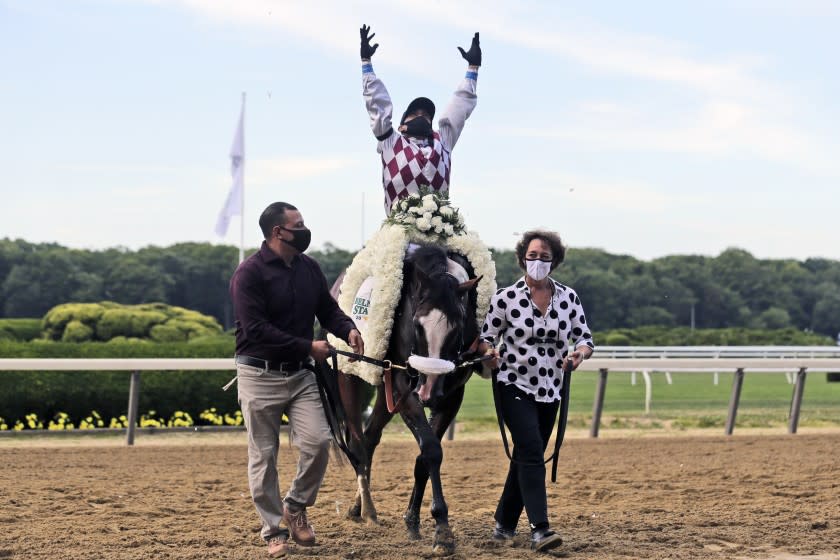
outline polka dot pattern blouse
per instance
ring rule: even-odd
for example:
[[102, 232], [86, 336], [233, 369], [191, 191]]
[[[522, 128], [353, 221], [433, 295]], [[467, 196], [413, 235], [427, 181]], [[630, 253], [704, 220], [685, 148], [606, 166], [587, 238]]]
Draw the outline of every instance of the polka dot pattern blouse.
[[549, 278], [553, 284], [554, 292], [547, 308], [547, 313], [544, 317], [532, 302], [530, 291], [523, 277], [512, 286], [498, 290], [492, 299], [488, 314], [482, 329], [481, 338], [494, 345], [500, 340], [504, 343], [500, 351], [499, 371], [497, 377], [500, 383], [513, 384], [540, 402], [552, 402], [560, 399], [560, 389], [562, 381], [562, 362], [571, 349], [584, 345], [594, 349], [591, 333], [580, 300], [574, 290]]

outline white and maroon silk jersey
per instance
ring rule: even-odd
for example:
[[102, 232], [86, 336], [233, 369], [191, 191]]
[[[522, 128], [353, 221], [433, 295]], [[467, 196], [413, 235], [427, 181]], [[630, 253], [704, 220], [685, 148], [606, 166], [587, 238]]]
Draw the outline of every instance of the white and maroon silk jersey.
[[400, 134], [393, 143], [382, 149], [381, 153], [383, 168], [383, 182], [386, 213], [389, 213], [395, 201], [417, 193], [421, 187], [429, 188], [436, 192], [445, 192], [449, 189], [450, 166], [450, 153], [441, 140], [439, 132], [435, 132], [432, 145], [420, 146]]
[[450, 183], [451, 153], [463, 129], [465, 122], [476, 106], [477, 67], [469, 67], [464, 78], [454, 93], [453, 97], [438, 119], [438, 128], [431, 143], [417, 142], [405, 137], [394, 129], [392, 122], [393, 105], [383, 82], [377, 78], [369, 61], [363, 61], [363, 94], [371, 121], [371, 130], [378, 139], [377, 150], [380, 154], [383, 167], [382, 177], [385, 201], [385, 214], [389, 214], [394, 201], [418, 192], [420, 187], [427, 187], [437, 192], [447, 192]]

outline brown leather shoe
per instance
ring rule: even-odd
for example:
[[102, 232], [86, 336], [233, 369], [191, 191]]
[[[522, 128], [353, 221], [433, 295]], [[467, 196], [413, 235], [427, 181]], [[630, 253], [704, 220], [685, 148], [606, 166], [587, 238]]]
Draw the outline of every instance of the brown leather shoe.
[[287, 536], [279, 535], [268, 539], [268, 558], [277, 558], [285, 556], [288, 552]]
[[290, 511], [289, 507], [286, 507], [283, 514], [283, 520], [289, 529], [292, 539], [298, 544], [302, 546], [313, 546], [315, 543], [315, 533], [308, 521], [305, 508], [295, 512]]

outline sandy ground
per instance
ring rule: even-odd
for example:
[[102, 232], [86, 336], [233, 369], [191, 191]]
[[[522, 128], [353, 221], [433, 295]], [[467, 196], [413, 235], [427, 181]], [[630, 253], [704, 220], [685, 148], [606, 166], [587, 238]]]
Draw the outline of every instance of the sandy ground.
[[[840, 559], [840, 434], [836, 431], [784, 435], [754, 434], [608, 437], [594, 440], [575, 434], [563, 447], [559, 481], [548, 486], [551, 522], [566, 540], [553, 556], [584, 559], [691, 558], [836, 559]], [[125, 559], [265, 558], [265, 546], [259, 537], [259, 523], [248, 494], [244, 434], [139, 437], [136, 447], [125, 447], [121, 438], [21, 439], [0, 441], [0, 558]], [[309, 510], [320, 544], [313, 548], [293, 547], [289, 557], [354, 558], [430, 558], [433, 527], [427, 500], [423, 512], [423, 541], [407, 541], [401, 517], [412, 487], [410, 475], [417, 450], [415, 443], [396, 436], [381, 444], [374, 466], [373, 489], [381, 525], [367, 527], [344, 518], [356, 488], [351, 468], [332, 463], [315, 506]], [[489, 539], [493, 512], [507, 465], [498, 435], [445, 441], [444, 489], [458, 546], [455, 559], [533, 558], [525, 534], [516, 538], [512, 547], [497, 547]], [[283, 437], [280, 471], [282, 484], [288, 484], [296, 456]]]

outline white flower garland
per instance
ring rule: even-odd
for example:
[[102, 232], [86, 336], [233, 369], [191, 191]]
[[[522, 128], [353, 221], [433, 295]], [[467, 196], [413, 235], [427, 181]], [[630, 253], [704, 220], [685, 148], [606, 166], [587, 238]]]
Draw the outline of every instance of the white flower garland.
[[[438, 244], [467, 258], [480, 280], [477, 289], [476, 323], [481, 326], [488, 311], [490, 301], [496, 289], [496, 270], [489, 251], [476, 233], [465, 231], [462, 224], [460, 234], [449, 236], [422, 232], [401, 222], [392, 221], [396, 211], [371, 238], [363, 249], [357, 254], [345, 275], [338, 300], [340, 308], [350, 315], [358, 288], [369, 277], [374, 277], [375, 284], [371, 298], [371, 309], [364, 336], [366, 356], [383, 360], [391, 337], [394, 314], [400, 298], [403, 281], [403, 260], [409, 242]], [[381, 384], [381, 368], [362, 362], [349, 362], [347, 358], [339, 355], [339, 368], [346, 373], [354, 374], [375, 385]], [[347, 343], [329, 334], [329, 342], [341, 350], [350, 350]], [[462, 217], [453, 209], [450, 217], [463, 224]], [[431, 199], [438, 206], [436, 213], [449, 207]]]
[[395, 200], [392, 205], [391, 213], [386, 220], [386, 224], [399, 225], [435, 237], [441, 242], [446, 238], [455, 235], [459, 235], [465, 232], [463, 219], [458, 210], [450, 205], [447, 193], [434, 192], [426, 188], [420, 188], [419, 192], [411, 194], [405, 198]]

